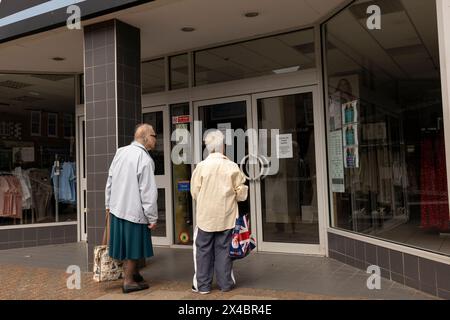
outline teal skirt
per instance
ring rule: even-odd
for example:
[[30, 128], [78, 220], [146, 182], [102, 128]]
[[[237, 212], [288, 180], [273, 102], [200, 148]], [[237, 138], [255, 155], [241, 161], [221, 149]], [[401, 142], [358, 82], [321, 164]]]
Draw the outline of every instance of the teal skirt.
[[118, 218], [114, 214], [110, 213], [110, 230], [109, 255], [113, 258], [119, 260], [136, 260], [151, 257], [153, 256], [153, 252], [151, 236], [151, 231], [146, 224], [139, 224]]

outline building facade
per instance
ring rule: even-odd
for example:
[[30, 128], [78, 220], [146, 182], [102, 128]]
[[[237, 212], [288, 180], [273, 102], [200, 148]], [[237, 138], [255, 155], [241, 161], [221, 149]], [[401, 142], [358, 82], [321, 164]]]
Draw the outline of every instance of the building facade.
[[152, 233], [155, 245], [190, 248], [196, 211], [189, 192], [190, 172], [205, 155], [202, 137], [208, 129], [221, 129], [227, 137], [227, 155], [240, 166], [248, 178], [249, 197], [239, 208], [250, 215], [258, 251], [327, 256], [364, 270], [376, 264], [384, 277], [444, 298], [450, 298], [450, 213], [448, 199], [449, 175], [446, 169], [450, 153], [450, 65], [450, 0], [393, 0], [245, 1], [164, 0], [150, 1], [30, 1], [20, 5], [8, 0], [0, 2], [0, 249], [4, 249], [81, 241], [88, 241], [88, 260], [91, 265], [93, 248], [101, 242], [105, 220], [104, 193], [107, 171], [117, 148], [131, 143], [135, 125], [144, 121], [154, 126], [158, 141], [157, 149], [152, 151], [158, 190], [159, 227]]

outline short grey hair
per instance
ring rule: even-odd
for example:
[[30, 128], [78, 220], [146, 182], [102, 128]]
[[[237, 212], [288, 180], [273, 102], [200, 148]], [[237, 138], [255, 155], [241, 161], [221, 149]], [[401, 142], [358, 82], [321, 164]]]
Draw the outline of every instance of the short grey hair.
[[224, 140], [224, 136], [222, 132], [218, 130], [214, 130], [214, 131], [209, 132], [206, 136], [204, 140], [206, 145], [207, 150], [211, 153], [215, 152], [219, 152], [223, 151]]

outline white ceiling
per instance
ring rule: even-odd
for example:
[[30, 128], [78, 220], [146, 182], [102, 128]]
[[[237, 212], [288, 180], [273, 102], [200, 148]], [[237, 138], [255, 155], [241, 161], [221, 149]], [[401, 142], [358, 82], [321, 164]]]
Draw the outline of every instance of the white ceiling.
[[[141, 28], [142, 58], [146, 59], [166, 54], [228, 42], [264, 34], [291, 29], [314, 23], [347, 0], [226, 0], [157, 0], [157, 1], [84, 22], [85, 25], [112, 18], [116, 18], [135, 26]], [[67, 72], [82, 72], [83, 68], [82, 45], [83, 34], [81, 30], [69, 30], [65, 27], [6, 43], [0, 45], [0, 71]], [[254, 18], [245, 18], [243, 14], [249, 11], [258, 11], [260, 15]], [[185, 26], [195, 27], [196, 31], [189, 33], [181, 32], [180, 28]], [[65, 61], [55, 62], [51, 58], [56, 56], [65, 57]]]

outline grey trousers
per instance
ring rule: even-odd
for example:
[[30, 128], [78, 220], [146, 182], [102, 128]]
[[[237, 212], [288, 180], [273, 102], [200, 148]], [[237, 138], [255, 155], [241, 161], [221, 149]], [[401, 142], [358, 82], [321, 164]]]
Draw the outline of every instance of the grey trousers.
[[232, 268], [233, 261], [229, 256], [229, 248], [231, 241], [232, 230], [226, 230], [222, 232], [205, 232], [197, 227], [194, 232], [193, 246], [194, 264], [195, 273], [193, 279], [193, 288], [203, 292], [211, 290], [214, 271], [215, 273], [217, 283], [220, 289], [224, 291], [230, 290], [235, 285], [235, 281]]

